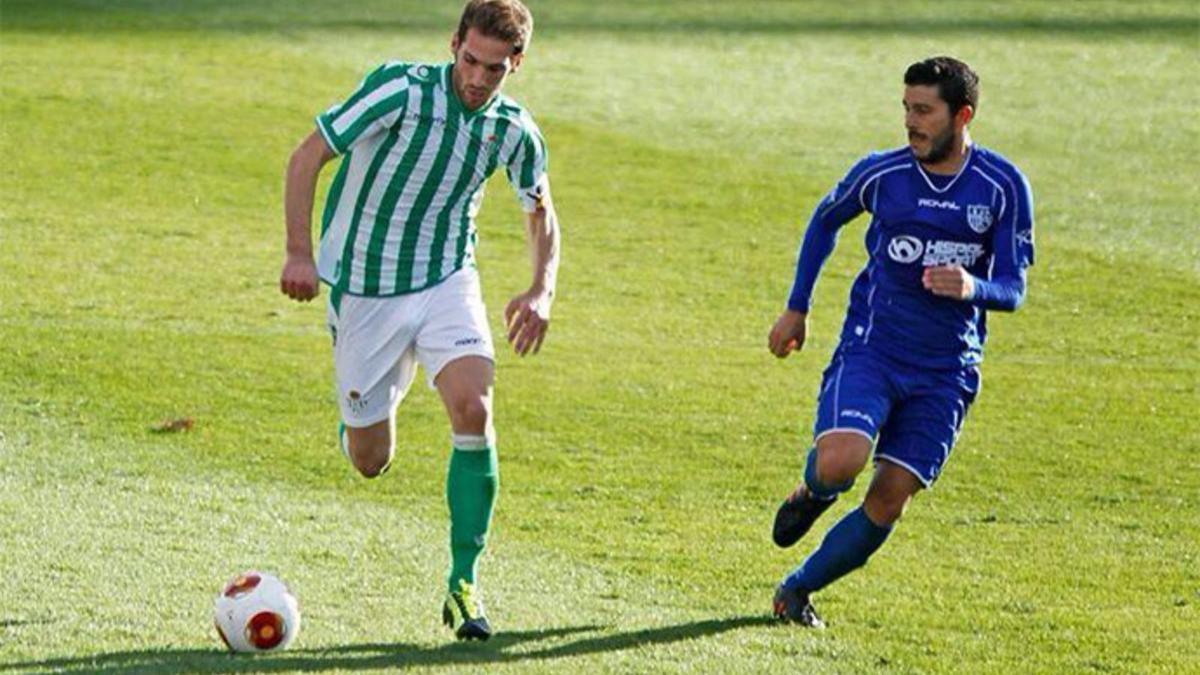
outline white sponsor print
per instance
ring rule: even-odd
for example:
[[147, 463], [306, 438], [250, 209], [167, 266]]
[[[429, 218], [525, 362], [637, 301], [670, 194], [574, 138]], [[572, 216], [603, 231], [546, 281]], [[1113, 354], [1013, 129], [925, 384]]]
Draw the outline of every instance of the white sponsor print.
[[985, 232], [992, 224], [993, 218], [991, 210], [988, 205], [978, 204], [969, 204], [967, 207], [967, 221], [970, 228], [974, 231], [981, 234]]
[[918, 207], [923, 207], [941, 209], [956, 211], [960, 211], [961, 207], [955, 202], [951, 200], [938, 200], [927, 198], [922, 198], [917, 201]]
[[984, 253], [982, 244], [939, 240], [927, 242], [925, 248], [925, 254], [922, 264], [927, 267], [953, 265], [968, 267], [972, 266]]
[[921, 241], [915, 237], [907, 235], [898, 235], [889, 242], [887, 249], [889, 257], [899, 263], [906, 264], [914, 262], [921, 256], [924, 247]]
[[887, 247], [888, 255], [892, 260], [902, 264], [909, 264], [921, 259], [921, 264], [926, 267], [947, 265], [972, 266], [984, 253], [983, 244], [941, 240], [930, 240], [923, 242], [918, 238], [908, 235], [899, 235], [892, 238]]
[[875, 423], [873, 419], [869, 414], [853, 409], [842, 410], [839, 417], [845, 417], [861, 419], [874, 426]]
[[1033, 231], [1030, 229], [1017, 232], [1016, 237], [1017, 241], [1025, 245], [1033, 245]]

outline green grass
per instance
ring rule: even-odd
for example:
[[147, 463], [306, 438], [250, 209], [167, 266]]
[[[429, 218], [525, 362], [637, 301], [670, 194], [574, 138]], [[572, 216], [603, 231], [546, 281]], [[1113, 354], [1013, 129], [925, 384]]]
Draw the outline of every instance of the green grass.
[[[442, 60], [458, 3], [374, 2], [58, 2], [1, 1], [0, 13], [0, 473], [0, 672], [353, 672], [394, 668], [617, 671], [996, 672], [1183, 672], [1200, 664], [1200, 561], [1199, 361], [1200, 201], [1197, 61], [1200, 14], [1193, 3], [893, 3], [541, 2], [531, 56], [510, 90], [535, 111], [548, 140], [566, 250], [551, 335], [537, 359], [499, 356], [497, 402], [504, 488], [483, 573], [492, 617], [503, 632], [486, 646], [450, 644], [436, 619], [446, 555], [442, 490], [448, 430], [436, 396], [418, 386], [399, 412], [399, 458], [384, 480], [358, 480], [335, 448], [330, 356], [321, 306], [289, 304], [275, 289], [282, 256], [281, 173], [288, 153], [320, 110], [347, 94], [368, 67], [388, 57]], [[795, 246], [812, 205], [860, 153], [901, 143], [900, 74], [909, 62], [938, 51], [959, 55], [981, 71], [984, 95], [974, 137], [1018, 162], [1031, 179], [1037, 203], [1038, 256], [1025, 309], [993, 318], [982, 392], [942, 482], [918, 500], [873, 563], [818, 596], [830, 630], [815, 634], [766, 621], [771, 587], [814, 543], [778, 552], [767, 536], [775, 503], [796, 481], [820, 371], [833, 347], [849, 282], [862, 262], [861, 221], [848, 228], [819, 285], [809, 351], [782, 363], [767, 354], [764, 336], [788, 289]], [[224, 579], [249, 566], [278, 572], [299, 594], [306, 624], [292, 652], [255, 658], [225, 656], [210, 626], [211, 600]], [[482, 212], [481, 270], [492, 316], [528, 279], [518, 211], [501, 179]], [[191, 433], [155, 436], [147, 427], [174, 415], [195, 418]]]

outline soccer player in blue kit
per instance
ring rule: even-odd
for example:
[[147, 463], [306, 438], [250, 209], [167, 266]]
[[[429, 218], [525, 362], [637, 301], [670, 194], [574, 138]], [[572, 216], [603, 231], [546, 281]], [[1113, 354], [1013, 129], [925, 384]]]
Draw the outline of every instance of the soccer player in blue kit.
[[940, 56], [912, 64], [905, 73], [903, 102], [908, 146], [869, 155], [858, 162], [817, 206], [804, 235], [788, 305], [769, 332], [769, 348], [779, 359], [801, 349], [806, 337], [810, 299], [820, 268], [834, 248], [838, 229], [865, 211], [872, 216], [864, 238], [869, 260], [853, 283], [841, 338], [820, 385], [813, 446], [808, 452], [801, 483], [777, 510], [773, 531], [774, 542], [783, 548], [795, 544], [842, 493], [848, 490], [873, 454], [875, 471], [863, 502], [830, 528], [821, 544], [777, 586], [772, 612], [782, 620], [823, 628], [809, 596], [860, 566], [884, 543], [912, 496], [936, 481], [979, 389], [987, 310], [1013, 311], [1024, 301], [1027, 267], [1033, 263], [1032, 196], [1022, 172], [1000, 155], [972, 143], [967, 129], [978, 108], [978, 77], [964, 62]]

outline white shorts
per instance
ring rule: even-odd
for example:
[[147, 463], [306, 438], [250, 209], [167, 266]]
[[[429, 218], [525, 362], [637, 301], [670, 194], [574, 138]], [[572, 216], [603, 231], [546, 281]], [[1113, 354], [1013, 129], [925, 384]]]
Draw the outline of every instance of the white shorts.
[[363, 427], [388, 419], [408, 391], [419, 363], [425, 371], [428, 385], [432, 388], [439, 372], [451, 361], [467, 356], [480, 356], [494, 361], [494, 350], [480, 289], [478, 273], [474, 268], [464, 268], [437, 285], [415, 293], [385, 297], [367, 297], [344, 294], [335, 309], [332, 292], [327, 311], [328, 321], [334, 344], [333, 351], [338, 401], [344, 423], [351, 427]]

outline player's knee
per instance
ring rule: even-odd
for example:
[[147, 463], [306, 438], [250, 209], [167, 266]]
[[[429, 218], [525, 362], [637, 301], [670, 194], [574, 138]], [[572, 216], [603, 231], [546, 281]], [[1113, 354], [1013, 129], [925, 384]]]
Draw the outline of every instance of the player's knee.
[[911, 499], [910, 495], [897, 493], [874, 492], [869, 493], [864, 503], [864, 508], [870, 520], [877, 525], [882, 526], [890, 525], [898, 521], [902, 517], [907, 506]]
[[456, 432], [470, 434], [483, 435], [488, 427], [490, 420], [490, 407], [484, 397], [465, 397], [454, 402], [451, 407], [452, 426]]
[[911, 489], [897, 481], [880, 480], [877, 478], [872, 484], [864, 501], [864, 506], [870, 519], [878, 525], [889, 525], [899, 520], [903, 515], [914, 493]]
[[880, 461], [863, 504], [869, 518], [878, 525], [885, 526], [900, 520], [913, 497], [925, 487], [918, 476], [899, 466], [887, 461]]
[[390, 466], [392, 460], [393, 452], [390, 441], [371, 439], [358, 439], [350, 437], [349, 451], [351, 462], [355, 469], [366, 478], [374, 478], [386, 472]]
[[829, 486], [850, 485], [862, 470], [870, 453], [870, 442], [865, 438], [857, 434], [830, 434], [818, 440], [815, 470], [817, 479], [822, 483]]
[[843, 456], [830, 454], [826, 455], [818, 455], [817, 466], [817, 478], [826, 485], [843, 485], [852, 483], [861, 471], [862, 465], [852, 461]]
[[356, 470], [364, 477], [369, 479], [377, 477], [383, 474], [390, 468], [391, 460], [390, 456], [379, 457], [378, 455], [366, 458], [358, 457], [353, 457], [353, 463]]

